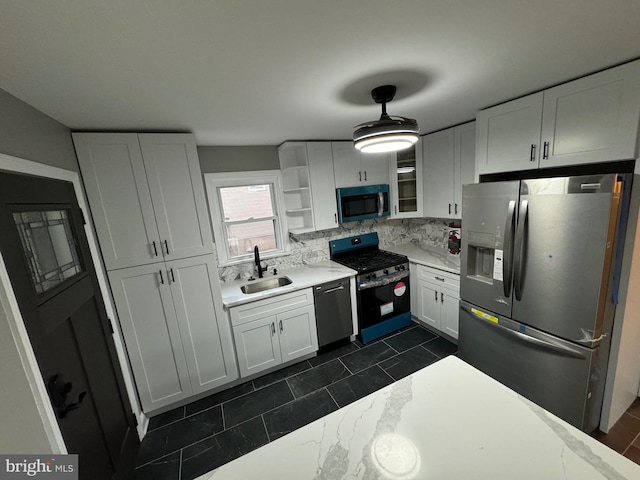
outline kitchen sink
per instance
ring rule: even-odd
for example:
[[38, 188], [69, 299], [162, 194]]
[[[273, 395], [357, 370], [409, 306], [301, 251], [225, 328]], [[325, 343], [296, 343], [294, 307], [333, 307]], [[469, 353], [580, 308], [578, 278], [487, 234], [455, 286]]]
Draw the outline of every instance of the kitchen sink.
[[251, 282], [241, 286], [241, 291], [245, 294], [251, 294], [280, 287], [288, 285], [292, 283], [291, 279], [285, 276], [286, 277], [275, 277]]

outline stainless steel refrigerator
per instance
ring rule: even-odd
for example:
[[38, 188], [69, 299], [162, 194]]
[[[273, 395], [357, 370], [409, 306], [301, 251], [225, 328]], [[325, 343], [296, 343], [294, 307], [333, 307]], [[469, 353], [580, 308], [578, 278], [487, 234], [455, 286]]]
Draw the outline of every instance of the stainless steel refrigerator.
[[463, 191], [459, 348], [461, 358], [527, 398], [586, 432], [595, 429], [599, 423], [615, 305], [615, 260], [625, 219], [621, 213], [626, 182], [631, 182], [631, 176], [608, 174], [604, 175], [538, 179], [465, 185]]

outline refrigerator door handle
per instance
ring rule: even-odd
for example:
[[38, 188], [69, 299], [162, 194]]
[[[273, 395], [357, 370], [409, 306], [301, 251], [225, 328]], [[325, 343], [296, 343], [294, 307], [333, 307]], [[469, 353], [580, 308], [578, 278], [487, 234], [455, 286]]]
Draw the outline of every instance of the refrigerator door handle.
[[498, 329], [503, 334], [519, 339], [523, 341], [564, 355], [582, 359], [586, 358], [585, 354], [570, 347], [545, 341], [505, 327], [496, 322], [489, 321], [473, 312], [468, 308], [464, 306], [460, 307], [474, 318], [482, 322], [487, 326]]
[[513, 271], [513, 245], [515, 229], [515, 208], [516, 202], [513, 200], [509, 202], [508, 211], [505, 229], [505, 233], [504, 250], [503, 254], [504, 258], [503, 265], [503, 284], [504, 294], [507, 299], [511, 296], [511, 290]]
[[515, 251], [516, 249], [514, 265], [514, 284], [515, 296], [518, 301], [522, 299], [522, 284], [524, 272], [524, 261], [525, 239], [524, 239], [528, 213], [528, 200], [522, 200], [520, 206], [518, 218], [518, 222], [515, 241]]

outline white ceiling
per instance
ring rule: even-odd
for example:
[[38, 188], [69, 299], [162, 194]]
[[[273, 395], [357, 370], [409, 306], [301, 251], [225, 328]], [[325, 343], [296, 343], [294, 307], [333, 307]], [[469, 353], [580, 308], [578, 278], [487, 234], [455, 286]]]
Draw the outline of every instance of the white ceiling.
[[371, 100], [370, 89], [389, 82], [398, 86], [397, 98], [387, 106], [389, 114], [417, 118], [423, 134], [473, 119], [477, 110], [632, 59], [640, 57], [640, 0], [216, 0], [0, 0], [0, 87], [71, 128], [85, 130], [185, 130], [194, 132], [198, 145], [276, 145], [288, 139], [350, 139], [354, 125], [380, 117], [380, 107]]

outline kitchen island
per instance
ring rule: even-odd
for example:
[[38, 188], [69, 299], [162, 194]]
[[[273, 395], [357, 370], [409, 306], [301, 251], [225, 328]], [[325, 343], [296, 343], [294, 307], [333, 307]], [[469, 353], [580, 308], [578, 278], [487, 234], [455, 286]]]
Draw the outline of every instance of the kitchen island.
[[276, 479], [282, 480], [363, 478], [374, 479], [526, 479], [537, 480], [640, 479], [640, 467], [627, 459], [455, 357], [450, 356], [200, 477], [198, 480], [253, 478]]

